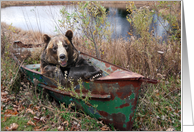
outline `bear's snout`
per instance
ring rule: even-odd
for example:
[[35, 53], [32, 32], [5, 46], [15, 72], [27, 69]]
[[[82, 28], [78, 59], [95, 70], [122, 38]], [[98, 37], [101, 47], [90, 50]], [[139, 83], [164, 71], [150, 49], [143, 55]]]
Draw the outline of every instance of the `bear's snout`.
[[67, 65], [67, 60], [68, 62], [67, 56], [64, 54], [60, 54], [59, 57], [60, 61], [59, 61], [61, 66], [64, 67]]
[[59, 56], [62, 61], [66, 58], [65, 54], [62, 54]]

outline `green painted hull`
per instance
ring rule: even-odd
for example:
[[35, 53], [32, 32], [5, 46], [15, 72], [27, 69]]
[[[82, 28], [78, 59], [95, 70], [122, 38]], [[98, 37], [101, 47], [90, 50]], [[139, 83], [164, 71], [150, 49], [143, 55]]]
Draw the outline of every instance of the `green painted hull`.
[[[124, 130], [128, 131], [132, 129], [135, 113], [136, 108], [141, 85], [143, 81], [151, 83], [157, 83], [157, 80], [152, 80], [146, 79], [141, 75], [122, 68], [88, 55], [81, 53], [80, 55], [84, 58], [88, 60], [94, 65], [100, 68], [103, 72], [103, 76], [94, 81], [84, 82], [83, 83], [84, 88], [82, 89], [82, 93], [80, 93], [80, 88], [78, 84], [75, 88], [75, 90], [78, 95], [82, 95], [83, 98], [87, 96], [89, 90], [91, 93], [89, 102], [87, 103], [80, 99], [75, 98], [74, 93], [71, 91], [59, 90], [54, 82], [48, 78], [44, 76], [39, 72], [35, 70], [41, 68], [39, 64], [33, 65], [21, 66], [21, 71], [25, 73], [29, 80], [34, 84], [34, 79], [38, 80], [38, 86], [42, 87], [48, 90], [49, 94], [57, 100], [63, 102], [67, 105], [74, 101], [77, 109], [82, 109], [86, 113], [92, 117], [96, 118], [103, 121], [108, 124], [113, 124], [116, 129], [120, 130]], [[16, 61], [17, 61], [17, 57], [13, 56]]]

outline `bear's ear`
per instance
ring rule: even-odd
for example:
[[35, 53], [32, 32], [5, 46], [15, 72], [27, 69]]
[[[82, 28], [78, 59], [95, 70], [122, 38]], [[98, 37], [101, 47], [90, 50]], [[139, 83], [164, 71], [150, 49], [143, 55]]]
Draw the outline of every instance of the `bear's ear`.
[[43, 39], [45, 43], [49, 43], [49, 42], [51, 38], [46, 34], [44, 34], [43, 37]]
[[73, 33], [71, 30], [68, 30], [65, 35], [70, 41], [72, 41]]

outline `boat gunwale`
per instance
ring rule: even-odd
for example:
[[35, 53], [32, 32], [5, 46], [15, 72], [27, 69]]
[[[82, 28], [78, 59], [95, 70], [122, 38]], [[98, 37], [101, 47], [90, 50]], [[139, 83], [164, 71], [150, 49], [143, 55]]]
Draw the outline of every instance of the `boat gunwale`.
[[[158, 83], [158, 81], [154, 79], [150, 79], [146, 78], [143, 76], [137, 73], [135, 73], [135, 74], [139, 76], [140, 77], [126, 78], [116, 78], [112, 79], [114, 78], [108, 79], [110, 78], [105, 78], [101, 77], [93, 81], [94, 82], [99, 82], [104, 81], [102, 82], [106, 81], [104, 82], [109, 81], [107, 82], [115, 81], [119, 81], [121, 80], [126, 81], [124, 80], [129, 81], [138, 80], [138, 81], [151, 83], [156, 84]], [[88, 57], [93, 58], [97, 60], [105, 63], [115, 67], [118, 69], [119, 69], [129, 72], [134, 73], [134, 72], [131, 71], [127, 69], [120, 66], [118, 66], [114, 64], [108, 62], [101, 59], [98, 59], [98, 58], [82, 52], [79, 53], [84, 56], [84, 55]], [[36, 71], [29, 68], [25, 67], [25, 65], [22, 65], [21, 64], [18, 60], [16, 56], [12, 53], [12, 55], [15, 61], [23, 68], [31, 72], [33, 72], [40, 75], [44, 76], [45, 75], [41, 74], [41, 72]], [[111, 73], [108, 75], [109, 76]], [[114, 73], [113, 71], [112, 73]]]
[[[143, 78], [145, 77], [141, 75], [141, 77], [126, 78], [122, 78], [110, 79], [101, 79], [101, 77], [95, 80], [94, 81], [94, 82], [105, 81], [109, 81], [124, 80], [138, 80]], [[110, 63], [105, 61], [92, 56], [82, 52], [79, 53], [82, 55], [84, 55], [95, 59], [103, 62], [116, 67], [119, 69], [130, 72], [134, 73], [133, 72], [129, 70], [116, 65]], [[41, 72], [36, 71], [32, 69], [28, 68], [24, 65], [21, 65], [21, 67], [31, 72], [44, 76], [45, 75], [41, 74]], [[20, 65], [21, 64], [18, 60], [16, 56], [12, 53], [12, 55], [15, 61]], [[31, 65], [33, 65], [32, 63]], [[138, 75], [140, 75], [139, 73]]]

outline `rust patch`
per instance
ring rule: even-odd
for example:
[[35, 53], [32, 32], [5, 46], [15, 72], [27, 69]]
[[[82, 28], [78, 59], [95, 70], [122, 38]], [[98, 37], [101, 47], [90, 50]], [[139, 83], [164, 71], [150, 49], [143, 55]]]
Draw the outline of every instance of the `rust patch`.
[[115, 122], [119, 123], [119, 122], [123, 124], [123, 123], [126, 119], [125, 115], [121, 113], [116, 113], [118, 114], [112, 114], [113, 120]]
[[117, 110], [117, 108], [121, 108], [129, 106], [129, 104], [127, 103], [124, 104], [119, 106], [120, 107], [115, 107]]
[[133, 123], [132, 118], [132, 116], [130, 116], [130, 119], [128, 123], [127, 121], [127, 125], [126, 130], [132, 130]]
[[101, 115], [105, 117], [107, 117], [109, 114], [107, 112], [103, 111], [98, 111], [100, 114]]
[[122, 87], [129, 85], [129, 81], [119, 81], [118, 84], [121, 88]]
[[116, 92], [119, 98], [123, 99], [122, 100], [128, 97], [132, 94], [132, 90], [131, 92], [132, 89], [130, 87], [125, 89], [120, 89]]
[[116, 113], [118, 114], [112, 114], [113, 122], [114, 122], [116, 127], [120, 130], [123, 130], [123, 125], [126, 119], [126, 116], [125, 115], [121, 113]]
[[117, 92], [118, 97], [120, 98], [121, 97], [123, 93], [121, 92]]

